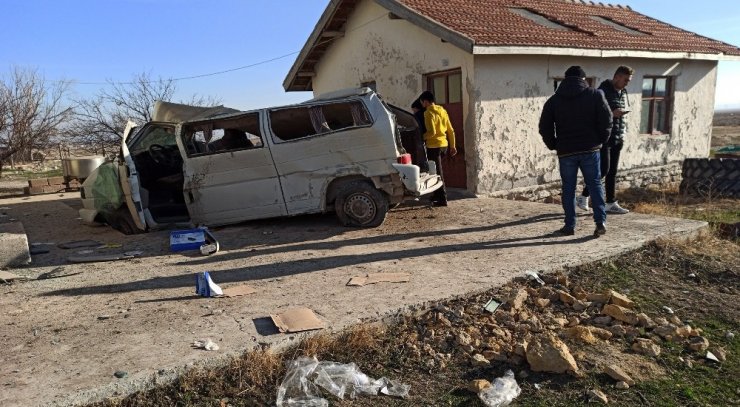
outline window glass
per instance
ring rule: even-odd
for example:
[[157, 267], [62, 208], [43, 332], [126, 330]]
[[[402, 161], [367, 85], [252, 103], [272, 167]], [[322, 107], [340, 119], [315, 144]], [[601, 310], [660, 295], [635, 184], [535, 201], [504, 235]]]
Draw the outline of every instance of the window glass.
[[656, 100], [655, 103], [655, 117], [654, 121], [656, 130], [662, 133], [668, 133], [667, 124], [667, 103], [663, 100]]
[[653, 84], [653, 78], [645, 78], [643, 79], [642, 92], [642, 96], [645, 97], [650, 97], [652, 96]]
[[447, 104], [446, 85], [446, 77], [442, 76], [440, 77], [436, 77], [432, 79], [433, 83], [433, 91], [435, 98], [435, 102], [438, 104]]
[[462, 93], [461, 74], [453, 74], [448, 77], [449, 88], [449, 92], [448, 103], [460, 103], [462, 99]]
[[655, 81], [655, 92], [654, 96], [657, 97], [664, 97], [666, 94], [667, 78], [656, 78]]
[[640, 133], [645, 134], [649, 133], [653, 130], [649, 128], [649, 122], [651, 102], [650, 100], [643, 100], [642, 103], [641, 112]]
[[343, 130], [371, 125], [372, 121], [369, 113], [363, 103], [359, 101], [353, 101], [310, 106], [304, 106], [270, 111], [270, 122], [274, 135], [281, 141], [286, 141]]

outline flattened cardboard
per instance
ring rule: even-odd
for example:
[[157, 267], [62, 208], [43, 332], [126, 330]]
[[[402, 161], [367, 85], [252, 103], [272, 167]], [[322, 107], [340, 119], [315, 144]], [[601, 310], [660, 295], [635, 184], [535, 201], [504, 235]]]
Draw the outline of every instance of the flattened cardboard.
[[281, 333], [291, 333], [314, 330], [325, 328], [325, 324], [319, 319], [311, 309], [307, 308], [295, 308], [276, 315], [270, 315], [273, 322]]
[[235, 297], [243, 296], [255, 293], [257, 292], [255, 289], [247, 285], [240, 285], [231, 287], [223, 288], [223, 296], [228, 298]]
[[367, 275], [363, 277], [353, 277], [346, 285], [353, 286], [362, 286], [370, 284], [374, 284], [382, 282], [397, 283], [404, 283], [410, 281], [410, 273], [373, 273]]

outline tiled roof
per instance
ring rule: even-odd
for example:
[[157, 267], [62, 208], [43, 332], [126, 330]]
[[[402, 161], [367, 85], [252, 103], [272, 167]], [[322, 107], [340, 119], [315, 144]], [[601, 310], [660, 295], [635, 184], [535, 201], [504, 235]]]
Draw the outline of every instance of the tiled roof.
[[[740, 48], [678, 28], [634, 11], [628, 7], [580, 0], [373, 0], [389, 11], [392, 18], [402, 18], [469, 52], [476, 52], [477, 47], [488, 48], [506, 47], [531, 48], [531, 52], [542, 52], [536, 48], [562, 48], [565, 52], [574, 49], [628, 53], [634, 51], [661, 52], [691, 54], [701, 60], [706, 55], [712, 55], [707, 59], [736, 58], [740, 55]], [[289, 91], [311, 90], [316, 66], [333, 42], [344, 34], [346, 22], [362, 0], [331, 0], [284, 81], [284, 88]], [[527, 52], [521, 49], [510, 52]]]
[[[681, 29], [642, 14], [624, 6], [572, 0], [396, 0], [417, 13], [469, 38], [478, 46], [536, 46], [614, 50], [628, 50], [740, 55], [740, 48]], [[521, 14], [539, 15], [568, 29], [549, 28]], [[592, 16], [597, 16], [627, 28], [621, 31], [615, 24], [606, 24]], [[512, 9], [525, 9], [532, 13], [512, 12]], [[637, 35], [634, 31], [641, 32], [645, 35]]]

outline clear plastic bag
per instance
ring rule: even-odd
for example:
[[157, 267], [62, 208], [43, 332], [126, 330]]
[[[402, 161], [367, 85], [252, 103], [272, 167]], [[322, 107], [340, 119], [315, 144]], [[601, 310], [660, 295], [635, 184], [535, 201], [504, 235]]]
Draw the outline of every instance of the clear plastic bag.
[[287, 406], [304, 407], [328, 407], [328, 401], [321, 397], [319, 390], [315, 384], [309, 380], [309, 376], [313, 373], [319, 363], [315, 357], [310, 358], [304, 357], [290, 362], [288, 366], [288, 370], [284, 379], [278, 389], [276, 404], [279, 407]]
[[376, 396], [380, 393], [396, 397], [407, 397], [411, 386], [384, 378], [377, 380], [369, 377], [360, 371], [356, 364], [352, 363], [345, 364], [328, 361], [319, 362], [315, 357], [309, 358], [304, 357], [289, 363], [287, 375], [279, 387], [276, 403], [278, 407], [289, 406], [311, 407], [318, 406], [328, 406], [328, 401], [322, 397], [319, 387], [324, 389], [329, 393], [340, 399], [347, 397], [353, 399], [360, 395], [371, 395]]
[[490, 387], [484, 389], [479, 392], [479, 397], [487, 407], [501, 407], [508, 406], [521, 393], [521, 389], [515, 379], [514, 373], [510, 370], [508, 370], [503, 377], [496, 378]]

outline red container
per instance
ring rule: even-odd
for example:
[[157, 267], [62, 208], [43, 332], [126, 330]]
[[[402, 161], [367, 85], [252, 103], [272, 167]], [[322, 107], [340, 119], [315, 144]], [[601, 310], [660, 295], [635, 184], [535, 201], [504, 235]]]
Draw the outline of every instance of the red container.
[[397, 157], [397, 160], [399, 164], [411, 164], [411, 155], [407, 153], [406, 153]]

